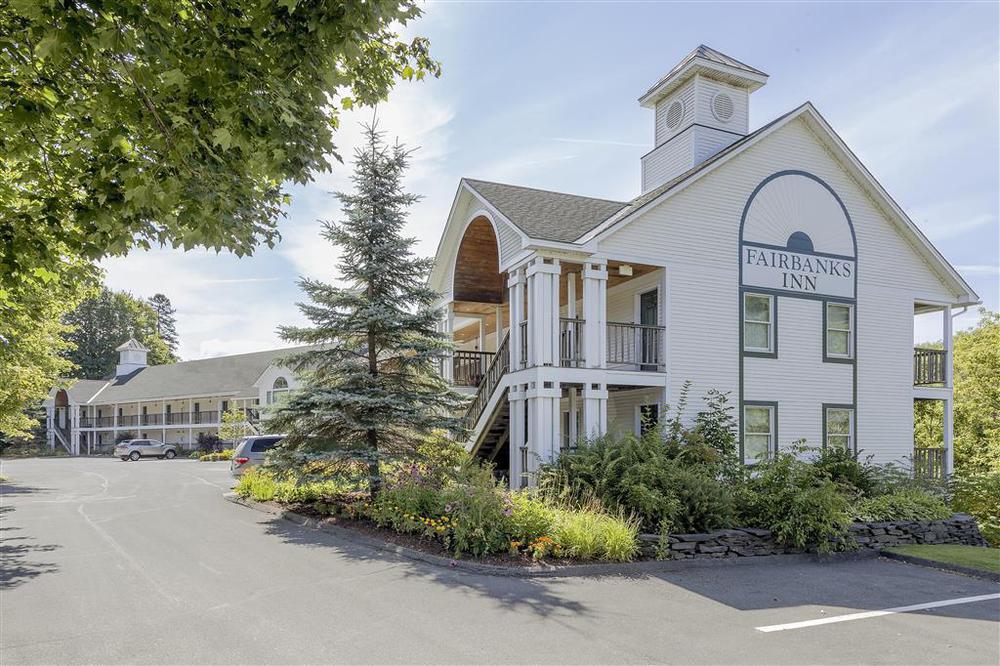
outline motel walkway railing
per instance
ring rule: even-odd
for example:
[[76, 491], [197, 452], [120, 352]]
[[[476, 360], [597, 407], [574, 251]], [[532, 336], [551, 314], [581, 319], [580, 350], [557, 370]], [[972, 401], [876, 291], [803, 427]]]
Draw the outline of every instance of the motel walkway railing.
[[913, 451], [913, 474], [915, 478], [933, 480], [945, 480], [945, 449], [940, 447], [936, 448], [928, 447], [915, 447]]
[[492, 361], [495, 352], [455, 350], [452, 355], [453, 373], [453, 382], [455, 386], [478, 387]]
[[509, 333], [503, 339], [484, 374], [473, 400], [467, 408], [464, 418], [465, 426], [470, 429], [474, 428], [485, 409], [502, 378], [508, 371], [510, 367], [509, 340]]
[[913, 360], [914, 377], [913, 381], [915, 386], [922, 386], [938, 384], [944, 384], [945, 380], [946, 351], [942, 349], [922, 348], [915, 348]]

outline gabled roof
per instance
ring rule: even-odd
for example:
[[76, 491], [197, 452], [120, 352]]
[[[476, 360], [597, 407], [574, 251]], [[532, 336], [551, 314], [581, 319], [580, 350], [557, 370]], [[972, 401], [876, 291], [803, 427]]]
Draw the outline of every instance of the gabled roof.
[[961, 298], [959, 305], [971, 305], [979, 302], [979, 297], [971, 287], [931, 243], [854, 154], [810, 102], [806, 102], [733, 143], [710, 158], [667, 182], [627, 202], [621, 202], [476, 180], [463, 179], [463, 183], [488, 202], [532, 240], [566, 243], [583, 247], [633, 219], [646, 209], [666, 199], [793, 120], [803, 117], [835, 157], [841, 160], [847, 170], [873, 197], [901, 233], [910, 240], [912, 245]]
[[[258, 391], [253, 385], [269, 366], [278, 362], [284, 357], [309, 347], [295, 347], [189, 361], [141, 368], [129, 374], [109, 380], [80, 380], [67, 389], [71, 402], [81, 404], [90, 402], [104, 404], [197, 395], [233, 395], [239, 397], [257, 397]], [[55, 397], [55, 389], [49, 396]]]
[[699, 45], [653, 85], [639, 99], [640, 106], [652, 107], [658, 100], [667, 95], [695, 74], [701, 73], [747, 89], [752, 92], [764, 85], [768, 77], [766, 73], [705, 45]]
[[564, 242], [571, 242], [587, 231], [596, 227], [613, 214], [625, 206], [625, 202], [595, 198], [466, 178], [462, 181], [499, 211], [504, 217], [531, 238]]
[[[80, 379], [74, 381], [66, 390], [70, 403], [79, 404], [85, 403], [101, 390], [108, 382], [104, 380], [98, 380]], [[58, 388], [50, 389], [49, 398], [54, 399], [59, 390]]]
[[140, 343], [133, 337], [130, 337], [127, 341], [116, 348], [115, 351], [121, 352], [122, 351], [150, 351]]

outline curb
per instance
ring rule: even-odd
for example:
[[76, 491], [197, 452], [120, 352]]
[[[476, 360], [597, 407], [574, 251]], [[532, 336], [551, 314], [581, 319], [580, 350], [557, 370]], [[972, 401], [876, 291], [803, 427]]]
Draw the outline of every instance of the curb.
[[880, 555], [885, 558], [898, 561], [909, 564], [957, 573], [972, 577], [986, 580], [994, 582], [1000, 582], [1000, 573], [990, 572], [954, 564], [941, 562], [915, 556], [885, 551], [881, 551]]
[[519, 578], [620, 576], [676, 572], [724, 567], [779, 565], [783, 564], [846, 561], [877, 558], [879, 553], [873, 550], [822, 555], [814, 554], [789, 554], [754, 557], [678, 560], [650, 560], [627, 563], [603, 563], [555, 566], [542, 564], [532, 567], [491, 565], [444, 557], [373, 538], [290, 510], [277, 508], [241, 498], [232, 492], [222, 495], [227, 501], [268, 514], [304, 527], [318, 530], [352, 543], [396, 554], [411, 560], [419, 561], [453, 571], [472, 574]]

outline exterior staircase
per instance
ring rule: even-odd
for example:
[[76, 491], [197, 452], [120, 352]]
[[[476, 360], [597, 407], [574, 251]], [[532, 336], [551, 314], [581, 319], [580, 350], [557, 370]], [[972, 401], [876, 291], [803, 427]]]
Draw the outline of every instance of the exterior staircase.
[[499, 455], [509, 439], [509, 403], [506, 398], [507, 392], [504, 379], [510, 368], [509, 333], [504, 337], [477, 387], [477, 391], [464, 416], [465, 424], [470, 433], [468, 444], [472, 453], [491, 461], [500, 459], [500, 467], [506, 467], [505, 460]]
[[68, 453], [72, 454], [73, 452], [70, 443], [70, 435], [69, 430], [57, 424], [53, 429], [57, 439], [64, 447]]

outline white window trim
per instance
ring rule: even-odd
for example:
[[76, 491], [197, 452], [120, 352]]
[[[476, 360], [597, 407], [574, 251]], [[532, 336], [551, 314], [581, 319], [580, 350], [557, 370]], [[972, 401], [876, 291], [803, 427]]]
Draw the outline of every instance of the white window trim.
[[831, 447], [830, 440], [831, 434], [829, 424], [829, 411], [847, 411], [849, 416], [847, 435], [836, 433], [832, 434], [835, 437], [842, 438], [846, 436], [847, 440], [846, 447], [846, 451], [854, 452], [855, 409], [850, 407], [839, 407], [829, 406], [824, 408], [824, 447]]
[[[825, 307], [825, 316], [824, 318], [826, 325], [824, 332], [824, 347], [826, 351], [826, 356], [832, 358], [852, 359], [854, 356], [854, 320], [855, 312], [853, 304], [836, 302], [826, 302]], [[845, 354], [835, 353], [830, 350], [829, 345], [829, 334], [831, 331], [840, 332], [846, 332], [848, 335], [848, 352]], [[846, 307], [848, 310], [848, 328], [846, 329], [832, 327], [829, 313], [830, 307]]]
[[[775, 321], [775, 304], [773, 295], [753, 292], [744, 292], [743, 299], [743, 319], [741, 323], [743, 327], [743, 350], [748, 352], [767, 353], [773, 353], [775, 347], [774, 343]], [[768, 328], [768, 346], [765, 348], [757, 347], [753, 347], [748, 344], [746, 333], [746, 325], [749, 323], [760, 324], [767, 324]], [[768, 300], [768, 321], [748, 320], [746, 302], [751, 297], [764, 298]]]
[[[766, 434], [768, 438], [767, 452], [770, 457], [776, 448], [775, 443], [777, 435], [776, 420], [777, 407], [773, 404], [758, 404], [750, 403], [744, 405], [742, 414], [743, 420], [742, 434], [743, 438], [742, 444], [744, 464], [754, 464], [757, 460], [756, 456], [747, 456], [746, 439], [748, 435], [754, 435], [758, 436]], [[769, 420], [769, 431], [766, 433], [749, 433], [745, 427], [748, 422], [747, 413], [747, 409], [764, 409], [768, 410]]]

